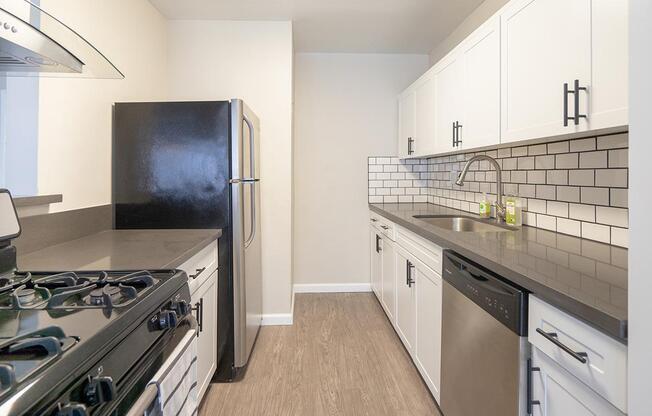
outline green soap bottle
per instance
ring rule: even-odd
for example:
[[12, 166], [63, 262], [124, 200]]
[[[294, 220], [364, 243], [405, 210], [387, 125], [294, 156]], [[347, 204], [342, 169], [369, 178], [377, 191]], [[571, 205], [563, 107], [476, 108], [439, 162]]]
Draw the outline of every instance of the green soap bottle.
[[505, 200], [505, 220], [508, 225], [517, 226], [522, 226], [522, 210], [521, 203], [519, 198], [513, 195], [508, 195]]

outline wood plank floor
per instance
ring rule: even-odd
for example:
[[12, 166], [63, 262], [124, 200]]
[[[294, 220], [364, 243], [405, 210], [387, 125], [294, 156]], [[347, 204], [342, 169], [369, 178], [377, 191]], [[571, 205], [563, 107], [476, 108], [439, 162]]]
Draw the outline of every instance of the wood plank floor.
[[296, 294], [294, 326], [262, 327], [244, 380], [236, 383], [212, 384], [206, 394], [200, 410], [200, 416], [275, 416], [288, 415], [307, 416], [338, 415], [401, 416], [440, 415], [434, 401], [373, 294], [367, 293], [346, 294]]

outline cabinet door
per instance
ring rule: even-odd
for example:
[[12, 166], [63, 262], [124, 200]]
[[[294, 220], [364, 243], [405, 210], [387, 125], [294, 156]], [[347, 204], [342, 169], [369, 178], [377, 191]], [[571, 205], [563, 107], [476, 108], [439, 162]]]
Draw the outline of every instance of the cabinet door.
[[216, 369], [217, 361], [217, 272], [214, 272], [202, 286], [191, 295], [195, 315], [198, 319], [200, 325], [197, 342], [198, 352], [197, 361], [199, 401], [202, 398]]
[[628, 10], [628, 2], [612, 0], [592, 0], [592, 89], [590, 90], [591, 110], [588, 121], [590, 128], [595, 129], [627, 125], [628, 121]]
[[[564, 127], [563, 88], [565, 82], [573, 89], [573, 80], [578, 79], [581, 85], [591, 88], [591, 0], [513, 0], [501, 15], [501, 131], [501, 141], [505, 142], [577, 132], [588, 129], [586, 119], [581, 119], [577, 127], [572, 120]], [[580, 92], [581, 102], [580, 113], [587, 114], [587, 94]], [[574, 115], [573, 96], [568, 95], [569, 115]]]
[[462, 126], [459, 130], [458, 135], [462, 149], [470, 149], [485, 146], [500, 144], [500, 21], [498, 15], [484, 24], [469, 37], [461, 46], [460, 54], [462, 62], [463, 104], [461, 110], [460, 122]]
[[373, 291], [378, 299], [381, 300], [383, 295], [381, 294], [382, 286], [382, 234], [372, 226], [370, 226], [370, 249], [371, 257], [370, 272], [371, 274], [370, 281]]
[[396, 330], [409, 353], [413, 356], [416, 333], [416, 321], [415, 316], [416, 312], [415, 307], [416, 303], [414, 286], [416, 285], [411, 281], [414, 279], [414, 264], [410, 259], [410, 255], [397, 245], [396, 266], [397, 275], [396, 284]]
[[382, 297], [381, 301], [388, 317], [393, 324], [395, 320], [396, 296], [396, 256], [394, 243], [386, 237], [383, 241], [382, 252]]
[[426, 75], [416, 87], [416, 140], [413, 147], [415, 156], [425, 156], [432, 155], [436, 152], [435, 145], [435, 79], [432, 73]]
[[532, 352], [532, 366], [539, 371], [532, 371], [532, 399], [541, 403], [532, 407], [532, 416], [623, 416], [625, 415], [604, 399], [550, 359], [535, 347]]
[[441, 347], [442, 321], [442, 278], [428, 267], [417, 261], [415, 269], [416, 273], [416, 338], [415, 361], [419, 370], [435, 399], [439, 402], [440, 398]]
[[399, 99], [399, 138], [398, 136], [399, 154], [399, 158], [413, 157], [416, 147], [416, 93], [412, 89], [403, 93]]
[[437, 153], [449, 152], [458, 149], [453, 143], [454, 128], [453, 124], [460, 121], [462, 117], [461, 111], [462, 91], [461, 84], [462, 70], [462, 62], [459, 58], [459, 54], [453, 53], [438, 63], [434, 71], [435, 75], [435, 145]]

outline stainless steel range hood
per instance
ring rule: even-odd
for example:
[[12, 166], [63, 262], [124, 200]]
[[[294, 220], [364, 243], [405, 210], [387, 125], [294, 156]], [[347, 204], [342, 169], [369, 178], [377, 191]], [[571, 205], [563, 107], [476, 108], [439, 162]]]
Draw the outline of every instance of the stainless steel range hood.
[[125, 77], [103, 54], [76, 32], [29, 0], [0, 0], [0, 76], [21, 76], [76, 77], [114, 79], [120, 79]]

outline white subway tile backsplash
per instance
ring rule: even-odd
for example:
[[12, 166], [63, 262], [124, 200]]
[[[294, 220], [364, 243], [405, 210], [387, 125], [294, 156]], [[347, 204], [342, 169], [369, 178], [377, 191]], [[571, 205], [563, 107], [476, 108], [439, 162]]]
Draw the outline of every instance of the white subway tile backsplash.
[[586, 186], [595, 186], [595, 174], [594, 170], [570, 170], [569, 173], [569, 185]]
[[608, 168], [624, 168], [628, 167], [628, 149], [618, 149], [614, 150], [610, 150], [608, 153]]
[[566, 153], [564, 154], [560, 154], [556, 155], [555, 168], [558, 169], [577, 169], [579, 165], [579, 153]]
[[599, 205], [609, 205], [609, 189], [607, 188], [581, 187], [581, 202], [584, 203]]
[[606, 243], [610, 243], [610, 227], [608, 226], [592, 223], [582, 222], [582, 236], [589, 239], [598, 241]]
[[607, 157], [607, 151], [598, 151], [592, 152], [580, 153], [580, 168], [608, 168]]
[[578, 237], [581, 236], [581, 222], [574, 220], [563, 218], [557, 218], [557, 232], [567, 234]]
[[596, 149], [596, 138], [588, 138], [584, 139], [574, 140], [570, 142], [570, 151], [572, 152], [587, 151], [591, 151]]
[[590, 205], [576, 204], [570, 204], [569, 209], [569, 214], [570, 218], [576, 219], [578, 220], [594, 222], [595, 220], [595, 206]]
[[623, 133], [621, 134], [611, 135], [599, 137], [597, 141], [597, 145], [598, 149], [628, 148], [628, 133]]
[[595, 181], [596, 186], [613, 187], [619, 187], [626, 188], [628, 185], [628, 169], [600, 169], [595, 171]]
[[623, 208], [615, 208], [598, 206], [596, 209], [596, 222], [603, 224], [612, 225], [620, 227], [628, 227], [628, 210]]
[[568, 153], [569, 151], [569, 143], [568, 141], [565, 141], [561, 142], [551, 143], [547, 144], [547, 153], [549, 154]]
[[[513, 194], [521, 196], [524, 224], [570, 235], [626, 247], [628, 243], [628, 161], [627, 134], [594, 138], [567, 140], [548, 144], [501, 148], [478, 152], [496, 158], [502, 169], [504, 195]], [[377, 156], [368, 158], [369, 203], [432, 203], [477, 213], [483, 192], [493, 201], [496, 197], [496, 172], [487, 161], [473, 164], [465, 179], [463, 187], [454, 186], [453, 170], [460, 171], [475, 152], [423, 159], [399, 160], [395, 157]]]
[[615, 207], [619, 207], [628, 208], [628, 189], [619, 189], [615, 188], [610, 190], [610, 205]]

